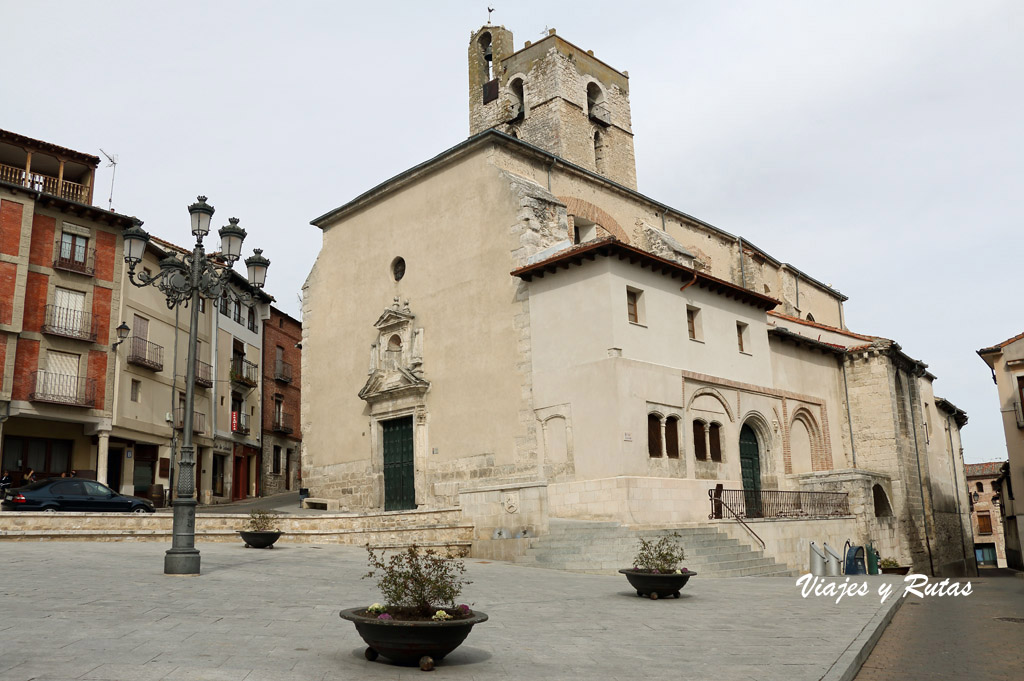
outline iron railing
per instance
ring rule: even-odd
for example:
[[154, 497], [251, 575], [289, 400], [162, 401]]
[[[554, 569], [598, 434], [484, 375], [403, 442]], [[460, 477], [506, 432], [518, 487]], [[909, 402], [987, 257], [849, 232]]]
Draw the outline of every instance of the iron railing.
[[148, 368], [160, 372], [163, 368], [163, 347], [144, 338], [134, 336], [128, 339], [129, 345], [127, 357], [127, 362]]
[[740, 490], [728, 489], [720, 491], [720, 496], [715, 495], [715, 490], [709, 491], [712, 507], [712, 518], [722, 518], [722, 512], [718, 501], [728, 505], [738, 517], [749, 518], [780, 519], [834, 517], [850, 515], [848, 496], [846, 492], [817, 492], [774, 490]]
[[274, 379], [280, 381], [290, 383], [292, 380], [292, 364], [278, 360], [275, 363]]
[[53, 263], [53, 268], [91, 276], [95, 275], [95, 248], [90, 248], [82, 242], [68, 242], [57, 238]]
[[283, 413], [275, 413], [272, 424], [272, 431], [288, 434], [294, 433], [293, 418], [292, 414], [281, 412]]
[[[205, 414], [201, 413], [197, 411], [193, 411], [193, 418], [192, 429], [193, 433], [205, 433]], [[174, 413], [174, 429], [183, 429], [184, 425], [184, 421], [185, 409], [178, 407]]]
[[195, 362], [195, 383], [200, 386], [210, 388], [213, 386], [212, 369], [212, 365], [201, 361], [197, 359]]
[[93, 342], [97, 340], [97, 324], [91, 313], [75, 309], [59, 307], [55, 305], [47, 305], [45, 311], [45, 319], [40, 330], [44, 333]]
[[259, 376], [259, 370], [257, 365], [241, 357], [234, 357], [231, 363], [231, 380], [235, 382], [254, 387], [258, 386]]
[[38, 371], [31, 375], [29, 397], [29, 401], [59, 404], [80, 407], [93, 407], [95, 403], [96, 385], [96, 379], [41, 371]]
[[709, 497], [712, 504], [712, 512], [709, 516], [709, 519], [719, 519], [723, 518], [723, 509], [729, 513], [758, 543], [764, 551], [766, 548], [766, 544], [762, 538], [748, 525], [744, 521], [740, 514], [725, 501], [722, 498], [723, 489], [708, 489]]
[[235, 433], [244, 434], [248, 434], [250, 431], [249, 421], [250, 419], [249, 414], [242, 412], [232, 412], [231, 430]]

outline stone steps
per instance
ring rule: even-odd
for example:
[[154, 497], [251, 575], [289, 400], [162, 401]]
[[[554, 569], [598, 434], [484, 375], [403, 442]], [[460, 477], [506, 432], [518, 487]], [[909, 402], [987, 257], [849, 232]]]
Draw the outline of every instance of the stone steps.
[[632, 564], [640, 537], [648, 539], [671, 533], [676, 534], [687, 553], [682, 565], [707, 577], [793, 576], [793, 572], [762, 552], [726, 535], [713, 526], [694, 524], [676, 527], [670, 526], [628, 527], [615, 522], [597, 521], [576, 521], [565, 519], [552, 519], [549, 524], [549, 534], [532, 540], [524, 554], [516, 558], [515, 563], [525, 566], [584, 573], [609, 574]]

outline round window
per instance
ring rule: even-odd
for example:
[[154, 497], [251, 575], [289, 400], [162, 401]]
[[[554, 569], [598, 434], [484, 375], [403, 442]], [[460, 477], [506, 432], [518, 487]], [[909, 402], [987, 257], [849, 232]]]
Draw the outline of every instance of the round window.
[[404, 276], [406, 269], [406, 264], [403, 258], [399, 257], [392, 262], [392, 271], [395, 281], [400, 281]]

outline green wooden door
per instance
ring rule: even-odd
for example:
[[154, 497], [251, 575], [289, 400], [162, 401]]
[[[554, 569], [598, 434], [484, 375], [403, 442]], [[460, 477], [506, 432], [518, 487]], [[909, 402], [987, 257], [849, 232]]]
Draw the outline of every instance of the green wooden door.
[[412, 416], [382, 422], [383, 436], [385, 501], [385, 510], [415, 509], [413, 450], [413, 431]]
[[739, 441], [741, 472], [747, 517], [761, 517], [761, 483], [758, 441], [754, 432], [750, 427], [745, 425], [741, 430]]

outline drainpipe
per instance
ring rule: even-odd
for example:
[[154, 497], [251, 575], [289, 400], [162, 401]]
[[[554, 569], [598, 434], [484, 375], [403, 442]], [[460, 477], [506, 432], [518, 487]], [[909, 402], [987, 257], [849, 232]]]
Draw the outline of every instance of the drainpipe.
[[551, 172], [553, 168], [557, 161], [557, 157], [552, 156], [547, 168], [547, 188], [550, 193], [551, 190]]
[[796, 307], [799, 312], [800, 306], [800, 301], [799, 282], [800, 278], [798, 273], [794, 272], [795, 282]]
[[[962, 490], [957, 470], [956, 459], [952, 441], [952, 429], [947, 414], [946, 421], [946, 429], [949, 448], [952, 465], [953, 481], [953, 488], [957, 503], [958, 517], [961, 531], [960, 535], [964, 560], [965, 575], [967, 570], [968, 560], [966, 548], [966, 543], [964, 538], [965, 534], [960, 496]], [[976, 563], [976, 577], [980, 577], [980, 572]]]
[[848, 420], [848, 427], [850, 436], [852, 460], [853, 468], [857, 468], [856, 453], [855, 449], [854, 434], [852, 424], [852, 415], [850, 403], [846, 367], [846, 360], [847, 354], [845, 350], [840, 360], [842, 368], [845, 395]]
[[[927, 518], [927, 511], [920, 456], [918, 439], [916, 429], [916, 420], [912, 398], [913, 391], [908, 391], [908, 397], [911, 397], [910, 402], [909, 409], [911, 417], [916, 460], [919, 477], [920, 494], [922, 501], [922, 516], [924, 525], [926, 548], [928, 552], [931, 576], [935, 577], [934, 563], [930, 543]], [[908, 378], [915, 380], [910, 385], [916, 385], [917, 376], [908, 373]], [[904, 399], [900, 395], [898, 399]]]
[[695, 283], [696, 283], [698, 277], [697, 276], [696, 272], [693, 273], [693, 278], [692, 280], [688, 282], [680, 288], [680, 292], [682, 292]]

